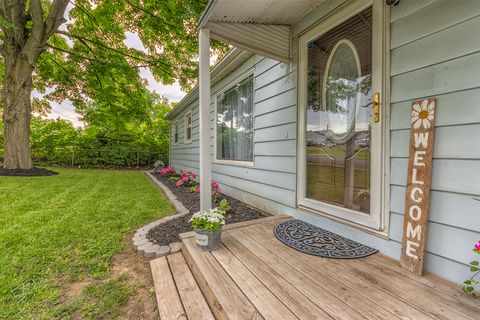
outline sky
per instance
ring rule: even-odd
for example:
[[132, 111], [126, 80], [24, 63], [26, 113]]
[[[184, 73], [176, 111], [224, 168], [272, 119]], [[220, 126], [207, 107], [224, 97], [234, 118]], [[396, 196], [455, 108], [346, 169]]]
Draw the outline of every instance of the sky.
[[[140, 76], [147, 80], [148, 84], [147, 88], [151, 91], [159, 94], [167, 98], [171, 102], [179, 102], [186, 94], [177, 82], [171, 85], [165, 85], [156, 81], [150, 71], [146, 68], [140, 68]], [[75, 111], [70, 101], [67, 100], [61, 103], [51, 102], [52, 111], [46, 117], [52, 119], [61, 118], [70, 121], [77, 127], [85, 124], [79, 120], [79, 115]], [[124, 42], [128, 47], [144, 50], [142, 43], [137, 34], [129, 32], [125, 32], [126, 38]], [[32, 91], [32, 97], [42, 97], [42, 94], [36, 91]], [[70, 3], [67, 8], [66, 13], [67, 17], [73, 5]], [[63, 25], [59, 28], [65, 30], [65, 25]], [[67, 19], [67, 24], [69, 23], [68, 18]]]

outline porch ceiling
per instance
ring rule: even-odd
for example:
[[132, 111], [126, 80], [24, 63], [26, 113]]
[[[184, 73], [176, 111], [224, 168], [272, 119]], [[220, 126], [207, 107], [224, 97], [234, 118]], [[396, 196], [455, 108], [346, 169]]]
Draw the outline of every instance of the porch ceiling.
[[325, 0], [245, 0], [241, 1], [235, 0], [211, 0], [200, 20], [199, 28], [209, 28], [211, 37], [243, 49], [285, 62], [289, 61], [291, 54], [290, 30], [293, 25], [312, 10], [321, 4]]

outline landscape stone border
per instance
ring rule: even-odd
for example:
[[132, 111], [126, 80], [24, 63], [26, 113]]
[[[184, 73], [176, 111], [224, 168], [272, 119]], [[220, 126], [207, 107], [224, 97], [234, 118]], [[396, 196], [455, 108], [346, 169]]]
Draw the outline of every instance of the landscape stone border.
[[157, 179], [155, 177], [150, 171], [143, 172], [161, 189], [175, 208], [177, 214], [171, 215], [146, 225], [138, 229], [132, 239], [134, 250], [146, 257], [151, 259], [161, 257], [173, 253], [181, 251], [182, 246], [181, 242], [176, 242], [172, 243], [167, 246], [161, 246], [148, 240], [147, 235], [150, 230], [169, 221], [188, 215], [190, 212], [177, 198], [171, 191], [170, 189]]

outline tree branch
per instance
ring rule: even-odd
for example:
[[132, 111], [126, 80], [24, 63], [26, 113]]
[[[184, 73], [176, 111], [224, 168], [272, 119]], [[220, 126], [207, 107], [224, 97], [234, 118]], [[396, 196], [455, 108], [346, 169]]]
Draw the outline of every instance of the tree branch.
[[43, 20], [43, 11], [42, 6], [40, 0], [31, 0], [29, 10], [30, 16], [31, 14], [33, 24], [31, 33], [30, 37], [37, 46], [40, 46], [43, 40], [44, 34], [45, 24]]
[[[88, 57], [69, 50], [61, 48], [48, 44], [46, 46], [54, 50], [71, 55], [73, 55], [85, 60], [93, 62], [97, 62], [103, 64], [112, 66], [117, 67], [125, 67], [113, 63], [96, 58]], [[129, 67], [136, 68], [145, 68], [152, 67], [152, 65], [150, 64], [145, 64], [141, 65], [132, 65]], [[166, 71], [162, 69], [162, 71], [166, 72]], [[173, 75], [169, 74], [169, 75], [173, 77]]]
[[158, 63], [168, 67], [172, 66], [168, 64], [160, 61], [154, 60], [150, 60], [135, 56], [128, 53], [108, 46], [102, 43], [95, 40], [89, 39], [82, 36], [81, 36], [67, 32], [58, 30], [57, 33], [60, 34], [73, 38], [78, 39], [79, 41], [83, 40], [97, 45], [127, 57], [129, 57], [135, 60], [148, 63], [152, 65], [154, 65]]
[[33, 67], [40, 53], [44, 51], [47, 41], [61, 24], [66, 21], [63, 17], [69, 0], [53, 0], [50, 11], [45, 22], [43, 20], [43, 13], [41, 0], [31, 0], [29, 10], [31, 13], [33, 24], [31, 33], [22, 49], [22, 54], [26, 56], [30, 65]]
[[163, 18], [151, 12], [140, 6], [138, 6], [132, 3], [131, 1], [127, 0], [126, 1], [127, 3], [134, 8], [143, 12], [151, 16], [152, 17], [160, 20], [165, 24], [175, 29], [178, 29], [178, 26], [169, 23]]
[[60, 25], [66, 22], [64, 16], [67, 6], [69, 2], [68, 0], [54, 0], [52, 4], [51, 9], [48, 16], [46, 20], [46, 25], [45, 36], [44, 41], [46, 42], [51, 35], [57, 30]]

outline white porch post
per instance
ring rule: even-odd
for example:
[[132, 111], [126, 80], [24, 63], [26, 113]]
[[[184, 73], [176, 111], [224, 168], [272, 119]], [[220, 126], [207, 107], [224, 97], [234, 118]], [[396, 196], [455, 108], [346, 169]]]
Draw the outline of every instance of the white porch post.
[[210, 54], [210, 50], [209, 46], [210, 40], [210, 33], [209, 29], [200, 28], [199, 33], [199, 123], [200, 145], [199, 143], [200, 151], [200, 210], [207, 210], [212, 208], [211, 193], [211, 161], [210, 138]]

